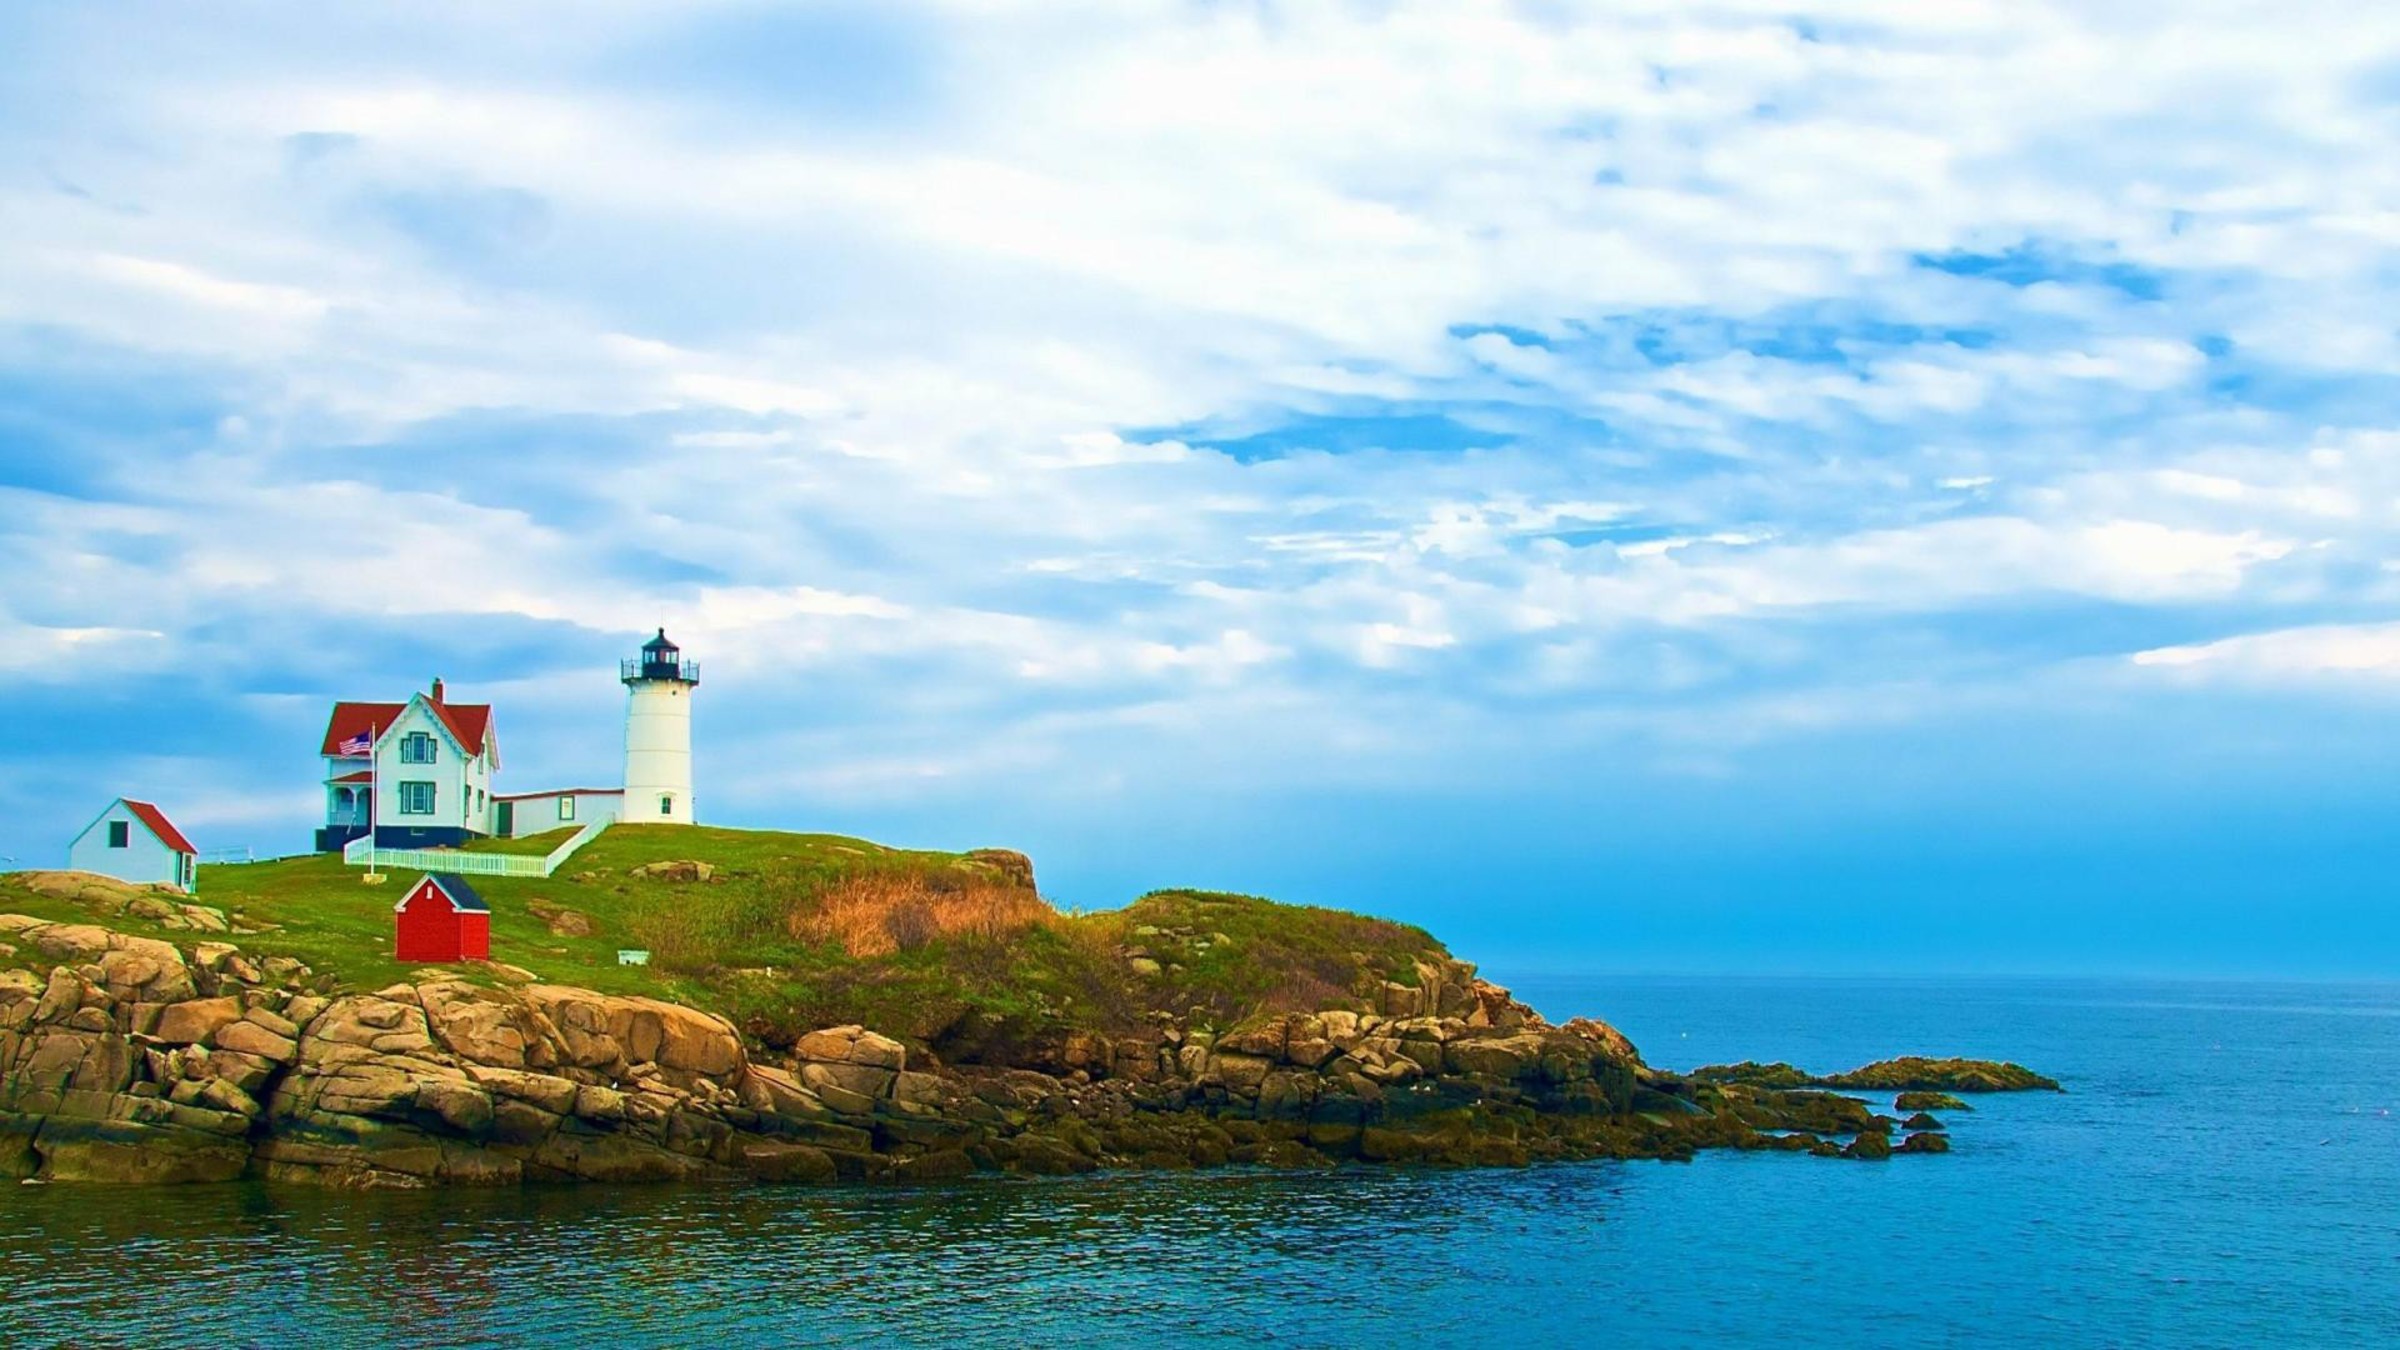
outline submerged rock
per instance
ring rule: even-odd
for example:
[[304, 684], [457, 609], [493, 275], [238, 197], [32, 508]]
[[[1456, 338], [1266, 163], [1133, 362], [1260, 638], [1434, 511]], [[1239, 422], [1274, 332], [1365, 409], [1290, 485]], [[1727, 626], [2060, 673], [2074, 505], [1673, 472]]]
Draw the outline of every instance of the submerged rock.
[[1958, 1097], [1946, 1092], [1925, 1090], [1899, 1092], [1895, 1100], [1895, 1110], [1911, 1112], [1944, 1110], [1971, 1112], [1974, 1108], [1968, 1103]]
[[1843, 1156], [1851, 1159], [1880, 1161], [1892, 1156], [1894, 1149], [1887, 1135], [1873, 1133], [1860, 1134], [1842, 1152]]

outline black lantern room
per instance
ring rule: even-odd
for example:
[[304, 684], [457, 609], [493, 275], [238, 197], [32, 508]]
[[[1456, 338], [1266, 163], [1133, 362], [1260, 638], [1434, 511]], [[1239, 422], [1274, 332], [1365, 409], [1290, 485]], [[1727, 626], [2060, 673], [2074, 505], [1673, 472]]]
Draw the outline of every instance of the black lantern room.
[[682, 660], [679, 648], [667, 637], [662, 626], [655, 637], [641, 646], [639, 658], [622, 662], [621, 677], [626, 684], [641, 681], [668, 681], [696, 685], [699, 681], [697, 663]]

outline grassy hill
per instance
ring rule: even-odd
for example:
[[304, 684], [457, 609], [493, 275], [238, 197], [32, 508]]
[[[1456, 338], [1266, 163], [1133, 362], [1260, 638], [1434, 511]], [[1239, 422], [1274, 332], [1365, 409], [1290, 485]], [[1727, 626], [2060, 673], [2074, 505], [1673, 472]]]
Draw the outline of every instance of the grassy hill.
[[[1030, 866], [1017, 854], [908, 851], [838, 836], [692, 827], [618, 825], [599, 835], [549, 880], [474, 878], [492, 908], [493, 958], [552, 982], [672, 999], [726, 1014], [771, 1045], [815, 1027], [855, 1021], [930, 1043], [960, 1045], [1074, 1029], [1121, 1030], [1160, 1010], [1223, 1026], [1266, 1013], [1337, 1004], [1370, 981], [1414, 983], [1417, 958], [1447, 955], [1424, 930], [1361, 916], [1234, 895], [1185, 890], [1154, 892], [1119, 910], [1073, 916], [1054, 909], [1034, 892]], [[373, 886], [333, 855], [201, 868], [198, 902], [224, 910], [245, 932], [233, 939], [252, 954], [293, 956], [355, 988], [374, 988], [425, 970], [392, 959], [392, 905], [419, 874], [400, 870]], [[0, 875], [0, 909], [62, 920], [91, 918], [75, 901], [32, 893], [20, 880]], [[709, 878], [641, 874], [652, 863], [707, 863]], [[513, 852], [547, 852], [564, 834], [478, 846]], [[650, 950], [649, 967], [619, 966], [620, 948]], [[496, 981], [503, 973], [470, 965], [468, 977]], [[116, 918], [112, 925], [155, 932], [136, 919]]]

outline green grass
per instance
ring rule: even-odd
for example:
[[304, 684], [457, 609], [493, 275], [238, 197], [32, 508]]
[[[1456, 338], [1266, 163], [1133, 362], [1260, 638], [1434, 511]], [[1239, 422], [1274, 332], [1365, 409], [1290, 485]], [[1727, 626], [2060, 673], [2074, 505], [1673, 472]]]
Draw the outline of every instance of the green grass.
[[474, 840], [463, 847], [465, 852], [496, 853], [515, 855], [545, 856], [571, 838], [580, 827], [572, 825], [532, 835], [509, 838], [490, 838]]
[[[1413, 981], [1414, 960], [1442, 950], [1423, 930], [1341, 912], [1205, 891], [1155, 891], [1122, 910], [1050, 918], [999, 936], [959, 933], [908, 942], [889, 954], [856, 958], [837, 944], [794, 937], [796, 919], [811, 915], [828, 888], [858, 878], [884, 878], [926, 893], [949, 893], [996, 878], [993, 868], [950, 852], [898, 850], [842, 836], [679, 826], [614, 825], [545, 879], [472, 878], [492, 907], [493, 957], [547, 981], [668, 998], [724, 1013], [772, 1045], [815, 1027], [853, 1021], [964, 1050], [1075, 1028], [1125, 1030], [1157, 1008], [1223, 1025], [1268, 1012], [1340, 1002], [1374, 979]], [[252, 954], [294, 956], [354, 989], [370, 989], [424, 973], [392, 959], [393, 905], [420, 874], [397, 868], [378, 886], [331, 854], [201, 869], [198, 901], [272, 930], [233, 938]], [[66, 921], [90, 919], [71, 903], [35, 895], [0, 875], [0, 909]], [[686, 858], [715, 868], [711, 882], [673, 882], [630, 875], [640, 865]], [[567, 834], [480, 843], [477, 851], [548, 852]], [[547, 916], [565, 910], [589, 920], [588, 936], [556, 935]], [[652, 951], [648, 967], [618, 965], [624, 947]], [[112, 925], [188, 940], [120, 917]], [[1159, 962], [1156, 973], [1132, 965], [1135, 954]], [[491, 980], [494, 973], [470, 966], [468, 978]]]

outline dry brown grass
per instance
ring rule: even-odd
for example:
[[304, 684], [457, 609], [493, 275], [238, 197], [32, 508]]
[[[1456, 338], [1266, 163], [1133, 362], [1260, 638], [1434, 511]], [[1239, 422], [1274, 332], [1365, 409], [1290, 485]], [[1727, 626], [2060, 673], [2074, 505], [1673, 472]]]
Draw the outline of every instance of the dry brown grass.
[[810, 904], [792, 909], [786, 917], [789, 933], [807, 942], [837, 942], [851, 957], [866, 958], [917, 948], [937, 939], [960, 937], [1002, 939], [1037, 924], [1061, 923], [1064, 919], [1033, 891], [981, 878], [894, 872], [854, 874], [834, 882]]

